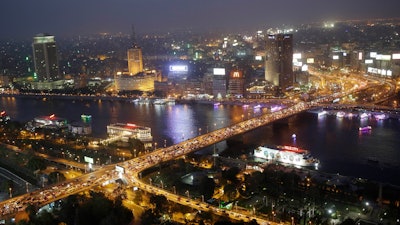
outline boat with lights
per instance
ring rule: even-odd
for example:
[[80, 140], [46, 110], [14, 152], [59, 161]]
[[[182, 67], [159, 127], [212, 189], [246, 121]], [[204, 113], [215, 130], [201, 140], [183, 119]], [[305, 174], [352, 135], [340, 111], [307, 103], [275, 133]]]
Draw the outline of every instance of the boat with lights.
[[318, 168], [319, 164], [319, 160], [311, 156], [308, 150], [305, 150], [297, 147], [291, 146], [278, 146], [274, 147], [268, 146], [260, 146], [254, 150], [254, 156], [256, 157], [265, 159], [282, 163], [305, 167], [313, 167]]
[[362, 127], [359, 127], [359, 131], [362, 132], [367, 132], [372, 130], [372, 127], [370, 126], [366, 126]]

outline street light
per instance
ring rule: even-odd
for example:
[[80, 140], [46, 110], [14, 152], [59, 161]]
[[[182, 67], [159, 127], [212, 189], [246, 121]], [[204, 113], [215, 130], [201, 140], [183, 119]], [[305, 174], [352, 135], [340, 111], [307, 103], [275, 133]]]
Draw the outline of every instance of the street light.
[[13, 188], [9, 187], [9, 197], [12, 198], [12, 189]]

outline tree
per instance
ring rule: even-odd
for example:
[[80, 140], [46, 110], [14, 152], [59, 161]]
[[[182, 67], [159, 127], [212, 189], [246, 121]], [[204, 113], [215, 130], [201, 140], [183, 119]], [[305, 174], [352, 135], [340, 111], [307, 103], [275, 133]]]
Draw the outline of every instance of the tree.
[[237, 183], [238, 181], [237, 177], [235, 177], [239, 174], [240, 170], [238, 167], [232, 167], [227, 170], [222, 172], [222, 176], [223, 178], [228, 180], [232, 182], [233, 183]]
[[53, 171], [55, 172], [51, 172], [48, 177], [49, 183], [52, 184], [64, 181], [66, 180], [65, 175], [57, 171]]
[[154, 211], [150, 209], [146, 209], [141, 216], [141, 224], [144, 225], [150, 225], [159, 224], [159, 220], [156, 213], [152, 212]]
[[202, 195], [203, 195], [205, 200], [207, 200], [211, 198], [213, 196], [215, 187], [215, 183], [213, 178], [209, 178], [207, 177], [202, 180], [202, 181], [199, 188]]
[[46, 165], [45, 160], [36, 156], [35, 156], [30, 159], [29, 160], [27, 164], [27, 167], [32, 170], [34, 171], [38, 170], [42, 170], [46, 169]]
[[154, 211], [156, 214], [160, 214], [160, 213], [164, 212], [164, 210], [168, 204], [167, 198], [163, 195], [154, 195], [150, 196], [150, 203], [151, 203], [155, 206]]

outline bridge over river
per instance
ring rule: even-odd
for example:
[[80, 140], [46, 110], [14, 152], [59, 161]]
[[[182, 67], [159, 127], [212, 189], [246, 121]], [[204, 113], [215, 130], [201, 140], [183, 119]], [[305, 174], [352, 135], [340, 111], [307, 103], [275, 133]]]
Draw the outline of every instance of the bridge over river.
[[247, 221], [254, 219], [260, 224], [275, 224], [273, 222], [261, 217], [250, 214], [246, 211], [240, 210], [223, 211], [204, 202], [179, 196], [172, 192], [152, 186], [144, 182], [140, 179], [141, 171], [154, 166], [160, 163], [168, 161], [214, 144], [236, 135], [241, 134], [273, 122], [316, 107], [321, 107], [321, 103], [331, 101], [345, 94], [335, 94], [309, 102], [300, 102], [282, 109], [278, 111], [266, 113], [256, 118], [245, 120], [227, 127], [207, 133], [169, 147], [157, 149], [147, 154], [121, 163], [103, 166], [95, 171], [73, 179], [29, 193], [9, 199], [0, 203], [0, 218], [10, 218], [20, 211], [24, 211], [26, 207], [30, 204], [40, 207], [73, 194], [88, 190], [96, 186], [103, 185], [113, 180], [122, 178], [127, 181], [129, 185], [136, 186], [144, 190], [152, 193], [165, 195], [169, 200], [195, 208], [200, 210], [207, 211], [220, 215], [226, 215], [233, 219]]

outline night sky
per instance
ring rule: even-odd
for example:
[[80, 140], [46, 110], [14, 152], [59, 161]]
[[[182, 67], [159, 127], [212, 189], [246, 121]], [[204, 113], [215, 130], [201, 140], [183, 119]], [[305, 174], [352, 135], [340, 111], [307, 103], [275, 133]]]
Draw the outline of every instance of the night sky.
[[253, 31], [285, 24], [294, 24], [335, 20], [400, 17], [400, 0], [201, 0], [69, 0], [0, 0], [0, 38], [30, 38], [36, 34], [45, 32], [58, 36], [85, 34], [104, 32], [117, 33], [115, 32], [131, 33], [131, 25], [134, 24], [137, 33], [160, 32], [173, 31], [185, 29], [191, 29], [195, 31]]

